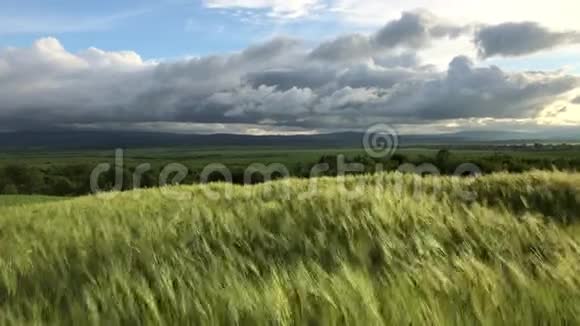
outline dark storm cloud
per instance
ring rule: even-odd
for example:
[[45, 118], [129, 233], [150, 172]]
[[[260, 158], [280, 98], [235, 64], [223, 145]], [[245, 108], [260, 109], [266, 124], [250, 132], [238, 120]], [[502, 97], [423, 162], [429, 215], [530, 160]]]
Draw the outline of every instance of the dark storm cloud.
[[388, 23], [377, 32], [370, 36], [355, 34], [342, 36], [330, 41], [324, 42], [312, 51], [310, 56], [314, 59], [332, 61], [350, 61], [373, 56], [382, 52], [398, 48], [417, 49], [428, 47], [433, 40], [444, 38], [456, 38], [471, 31], [471, 26], [461, 26], [446, 22], [427, 11], [419, 10], [412, 12], [404, 12], [401, 17]]
[[322, 43], [311, 52], [311, 57], [315, 59], [333, 61], [345, 61], [356, 60], [362, 57], [368, 57], [372, 55], [374, 51], [373, 45], [371, 44], [370, 39], [366, 36], [357, 34], [340, 37], [334, 40]]
[[337, 77], [336, 84], [338, 87], [367, 88], [374, 88], [389, 89], [398, 84], [414, 81], [421, 81], [436, 76], [432, 71], [425, 70], [420, 67], [387, 67], [376, 65], [361, 64], [354, 65], [342, 71], [339, 77]]
[[233, 89], [215, 93], [200, 102], [183, 103], [179, 114], [180, 120], [201, 122], [254, 123], [269, 119], [280, 125], [310, 128], [337, 128], [362, 127], [370, 121], [395, 121], [407, 123], [423, 123], [451, 119], [487, 118], [508, 119], [534, 118], [542, 109], [567, 92], [580, 86], [577, 77], [546, 73], [507, 73], [496, 67], [477, 68], [467, 57], [457, 57], [450, 64], [446, 73], [436, 73], [419, 69], [387, 68], [372, 65], [352, 67], [345, 71], [336, 72], [336, 78], [320, 79], [317, 86], [309, 87], [278, 88], [274, 77], [268, 81], [275, 86], [241, 85]]
[[426, 11], [418, 11], [414, 12], [404, 12], [399, 20], [391, 21], [374, 35], [372, 39], [375, 46], [382, 48], [390, 48], [402, 46], [417, 49], [428, 46], [433, 39], [446, 37], [455, 38], [464, 33], [469, 31], [469, 27], [459, 26], [444, 22], [432, 14]]
[[562, 45], [580, 43], [580, 32], [554, 32], [534, 22], [524, 22], [522, 23], [506, 23], [498, 25], [486, 26], [477, 31], [475, 37], [475, 42], [478, 48], [479, 54], [482, 58], [487, 58], [495, 56], [518, 56], [525, 55], [552, 48]]
[[248, 84], [254, 87], [258, 87], [262, 85], [269, 86], [275, 86], [280, 90], [287, 90], [295, 87], [302, 88], [307, 88], [314, 89], [319, 88], [325, 85], [331, 80], [336, 77], [337, 70], [320, 67], [310, 67], [309, 69], [305, 68], [283, 69], [274, 69], [256, 72], [251, 72], [246, 75], [245, 80]]
[[279, 37], [264, 43], [252, 46], [244, 50], [241, 55], [243, 61], [254, 62], [259, 62], [263, 60], [271, 60], [274, 58], [282, 57], [295, 50], [301, 43], [301, 41], [296, 39], [283, 37]]
[[[577, 77], [554, 74], [520, 73], [507, 73], [495, 66], [477, 69], [467, 57], [457, 57], [450, 64], [446, 76], [403, 90], [395, 96], [394, 102], [401, 103], [400, 113], [415, 112], [416, 116], [428, 120], [434, 120], [468, 118], [527, 118], [534, 117], [558, 96], [576, 88], [580, 85], [580, 81]], [[407, 107], [412, 96], [412, 107]]]
[[[39, 129], [83, 125], [128, 125], [139, 126], [174, 123], [254, 125], [283, 130], [361, 128], [377, 122], [412, 124], [438, 123], [450, 119], [526, 119], [536, 117], [547, 106], [558, 100], [568, 98], [569, 92], [579, 87], [578, 77], [557, 72], [506, 72], [497, 67], [477, 67], [468, 57], [457, 56], [444, 71], [422, 63], [413, 51], [441, 38], [452, 38], [466, 33], [466, 28], [448, 23], [425, 12], [405, 13], [371, 36], [347, 35], [308, 49], [299, 39], [279, 38], [250, 47], [237, 53], [157, 63], [143, 61], [134, 52], [107, 52], [92, 48], [79, 53], [69, 53], [55, 38], [40, 39], [30, 47], [0, 50], [0, 129]], [[477, 43], [486, 47], [485, 55], [510, 52], [492, 42]], [[518, 53], [538, 45], [517, 45]], [[488, 40], [487, 34], [480, 30], [477, 34]]]
[[398, 67], [411, 68], [420, 66], [421, 62], [416, 53], [412, 52], [406, 52], [401, 54], [395, 55], [390, 54], [382, 55], [377, 55], [372, 58], [377, 65], [385, 67]]

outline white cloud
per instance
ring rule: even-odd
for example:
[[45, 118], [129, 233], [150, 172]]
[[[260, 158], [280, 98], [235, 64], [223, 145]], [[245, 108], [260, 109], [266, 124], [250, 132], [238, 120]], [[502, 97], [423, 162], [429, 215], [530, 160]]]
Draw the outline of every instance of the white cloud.
[[107, 52], [94, 48], [75, 54], [67, 51], [56, 38], [44, 38], [38, 40], [29, 48], [11, 48], [0, 50], [0, 64], [5, 67], [0, 75], [0, 113], [10, 116], [14, 114], [18, 115], [21, 110], [32, 110], [29, 120], [42, 119], [42, 115], [60, 115], [65, 118], [78, 119], [84, 116], [90, 116], [111, 112], [125, 105], [129, 98], [136, 96], [132, 85], [140, 85], [139, 75], [151, 69], [152, 65], [142, 61], [135, 52]]
[[98, 68], [115, 67], [119, 69], [129, 69], [129, 70], [142, 67], [144, 63], [140, 55], [132, 51], [127, 51], [107, 52], [94, 47], [92, 47], [78, 54], [78, 57], [84, 59], [87, 63], [93, 67]]
[[353, 24], [376, 27], [384, 25], [387, 21], [398, 18], [401, 12], [414, 10], [419, 8], [431, 11], [454, 22], [463, 24], [472, 23], [497, 24], [509, 21], [515, 22], [530, 21], [537, 22], [549, 28], [563, 31], [571, 29], [580, 30], [580, 21], [577, 16], [580, 11], [580, 2], [576, 0], [531, 1], [527, 0], [490, 0], [483, 2], [479, 0], [333, 0], [205, 0], [205, 5], [210, 8], [235, 9], [258, 9], [270, 11], [274, 16], [299, 18], [311, 15], [320, 15], [331, 16], [341, 21]]
[[296, 18], [306, 16], [314, 11], [312, 10], [320, 9], [321, 1], [319, 0], [205, 0], [205, 5], [210, 8], [233, 9], [253, 9], [268, 10], [270, 16], [284, 18]]
[[534, 21], [551, 28], [562, 29], [580, 29], [580, 21], [577, 16], [580, 11], [580, 2], [573, 0], [531, 1], [527, 0], [488, 0], [483, 2], [479, 0], [395, 0], [391, 1], [379, 0], [333, 0], [331, 6], [343, 19], [354, 23], [370, 25], [382, 25], [386, 21], [397, 17], [401, 11], [411, 10], [417, 8], [423, 8], [455, 21], [464, 23], [477, 22], [495, 24], [510, 21]]
[[423, 61], [441, 68], [446, 67], [451, 60], [458, 55], [463, 55], [472, 58], [476, 58], [476, 50], [473, 45], [472, 40], [472, 36], [467, 35], [454, 39], [442, 39], [433, 43], [431, 47], [430, 47], [418, 52], [418, 57]]

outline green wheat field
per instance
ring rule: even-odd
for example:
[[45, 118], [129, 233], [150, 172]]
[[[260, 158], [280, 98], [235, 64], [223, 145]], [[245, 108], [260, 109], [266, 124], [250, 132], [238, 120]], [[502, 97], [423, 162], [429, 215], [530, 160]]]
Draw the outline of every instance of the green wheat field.
[[532, 172], [524, 174], [496, 174], [478, 178], [425, 177], [397, 174], [386, 174], [310, 180], [290, 179], [253, 186], [218, 184], [171, 187], [83, 197], [77, 199], [0, 197], [0, 325], [436, 325], [576, 325], [580, 323], [580, 174], [557, 172]]

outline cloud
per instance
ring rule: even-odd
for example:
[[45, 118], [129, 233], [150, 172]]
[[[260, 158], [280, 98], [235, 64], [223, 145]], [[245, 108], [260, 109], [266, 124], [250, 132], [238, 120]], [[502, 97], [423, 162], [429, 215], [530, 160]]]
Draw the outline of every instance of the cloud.
[[[68, 52], [56, 38], [42, 38], [27, 48], [9, 48], [0, 50], [0, 129], [72, 128], [77, 126], [142, 128], [154, 126], [186, 126], [223, 126], [239, 131], [242, 125], [257, 130], [332, 130], [359, 129], [378, 122], [406, 125], [442, 125], [450, 121], [536, 119], [547, 108], [560, 101], [566, 101], [580, 85], [579, 77], [561, 72], [507, 72], [495, 66], [479, 66], [466, 56], [456, 56], [445, 69], [438, 69], [421, 61], [413, 50], [440, 38], [453, 38], [464, 30], [423, 13], [406, 14], [365, 39], [372, 48], [353, 53], [361, 39], [356, 34], [337, 38], [334, 44], [325, 43], [309, 47], [302, 41], [289, 38], [276, 38], [235, 53], [153, 63], [142, 60], [138, 54], [130, 51], [110, 52], [93, 47], [77, 53]], [[406, 37], [392, 37], [398, 30]]]
[[305, 16], [321, 6], [322, 2], [318, 0], [204, 0], [205, 7], [217, 9], [238, 9], [261, 10], [269, 10], [268, 15], [273, 17], [284, 18], [296, 18]]
[[250, 72], [245, 75], [244, 82], [253, 87], [258, 87], [262, 85], [269, 86], [274, 86], [279, 90], [287, 90], [296, 87], [303, 88], [318, 89], [328, 84], [329, 80], [336, 78], [336, 69], [310, 66], [309, 68], [302, 68], [298, 67], [292, 68], [287, 68], [269, 69], [261, 71]]
[[469, 118], [488, 118], [505, 119], [532, 118], [536, 116], [548, 105], [563, 94], [576, 88], [580, 85], [580, 81], [577, 77], [561, 75], [557, 73], [508, 73], [495, 66], [487, 67], [475, 67], [471, 60], [465, 57], [459, 56], [450, 63], [447, 73], [439, 78], [421, 83], [414, 83], [400, 89], [390, 97], [390, 102], [394, 107], [396, 112], [403, 115], [428, 120], [460, 119]]
[[314, 131], [295, 127], [275, 126], [259, 124], [235, 124], [207, 123], [175, 122], [147, 122], [143, 123], [135, 123], [131, 124], [119, 123], [74, 124], [67, 127], [80, 130], [94, 130], [98, 131], [102, 129], [125, 132], [140, 132], [190, 134], [217, 134], [215, 133], [228, 134], [261, 135], [305, 135], [317, 133]]
[[446, 17], [453, 20], [467, 23], [476, 22], [493, 25], [509, 21], [535, 21], [554, 29], [560, 29], [567, 28], [580, 29], [580, 24], [577, 13], [580, 8], [580, 3], [576, 0], [553, 0], [549, 2], [543, 1], [515, 0], [488, 0], [482, 5], [474, 5], [474, 1], [456, 0], [435, 0], [431, 1], [419, 0], [393, 1], [377, 0], [329, 0], [330, 6], [342, 20], [352, 24], [375, 27], [382, 26], [386, 20], [398, 16], [400, 12], [412, 8], [423, 8], [436, 13], [442, 17]]
[[245, 60], [252, 61], [260, 62], [262, 60], [270, 60], [281, 56], [286, 55], [295, 50], [301, 45], [301, 41], [296, 39], [283, 37], [278, 37], [271, 40], [261, 44], [252, 46], [248, 48], [243, 51], [242, 55]]
[[334, 40], [322, 43], [312, 51], [311, 56], [314, 59], [329, 61], [350, 61], [371, 56], [375, 50], [368, 37], [360, 34], [354, 34], [352, 35], [342, 36]]
[[427, 47], [431, 40], [437, 38], [445, 38], [443, 37], [455, 38], [464, 33], [469, 31], [469, 27], [458, 26], [450, 23], [446, 23], [426, 10], [411, 12], [404, 12], [401, 18], [390, 22], [385, 26], [372, 38], [377, 47], [386, 48], [390, 48], [404, 46], [415, 49]]
[[453, 39], [470, 32], [471, 27], [458, 25], [443, 20], [424, 9], [411, 12], [403, 12], [400, 18], [390, 21], [377, 32], [369, 36], [357, 34], [342, 36], [330, 41], [324, 42], [312, 51], [311, 57], [318, 60], [335, 61], [355, 61], [363, 58], [367, 58], [400, 48], [417, 50], [429, 47], [434, 39], [449, 38]]
[[574, 99], [572, 101], [573, 104], [580, 104], [580, 96], [579, 96]]
[[525, 22], [523, 23], [505, 23], [498, 25], [486, 26], [477, 31], [475, 38], [475, 42], [478, 48], [479, 54], [482, 58], [487, 58], [495, 56], [520, 56], [554, 48], [558, 46], [580, 43], [580, 32], [554, 32], [534, 22]]

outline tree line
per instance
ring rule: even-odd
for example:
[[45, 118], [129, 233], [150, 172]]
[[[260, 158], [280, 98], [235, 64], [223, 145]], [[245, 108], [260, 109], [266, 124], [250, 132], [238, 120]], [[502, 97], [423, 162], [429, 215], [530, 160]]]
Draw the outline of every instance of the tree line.
[[[460, 164], [468, 162], [474, 164], [485, 174], [496, 172], [519, 173], [534, 169], [551, 170], [576, 171], [580, 169], [580, 159], [563, 157], [553, 158], [528, 158], [498, 152], [467, 160], [462, 154], [443, 149], [434, 156], [421, 155], [411, 158], [397, 153], [386, 159], [377, 159], [363, 155], [341, 159], [347, 164], [355, 163], [362, 168], [348, 173], [376, 173], [379, 166], [381, 171], [396, 171], [404, 164], [420, 165], [426, 163], [434, 165], [442, 175], [453, 175]], [[38, 194], [60, 196], [79, 196], [91, 193], [91, 174], [95, 166], [88, 164], [52, 165], [41, 167], [18, 163], [9, 163], [0, 167], [0, 194]], [[272, 173], [273, 179], [287, 176], [302, 178], [312, 177], [313, 166], [323, 164], [327, 167], [318, 171], [317, 176], [334, 176], [341, 173], [339, 167], [340, 157], [333, 155], [324, 155], [316, 162], [307, 162], [286, 166], [288, 176], [278, 173]], [[118, 184], [118, 171], [113, 168], [101, 174], [98, 179], [100, 191], [117, 190], [125, 191], [136, 188], [135, 167], [127, 166], [122, 169], [121, 185]], [[237, 184], [247, 183], [247, 170], [242, 168], [228, 169], [229, 178], [218, 172], [205, 177], [204, 181], [230, 181]], [[138, 187], [145, 188], [157, 187], [164, 184], [160, 177], [162, 173], [162, 167], [154, 168], [139, 174]], [[204, 170], [191, 168], [184, 177], [179, 179], [179, 184], [190, 184], [199, 183]], [[251, 176], [250, 183], [258, 183], [266, 181], [263, 176], [258, 173]]]

